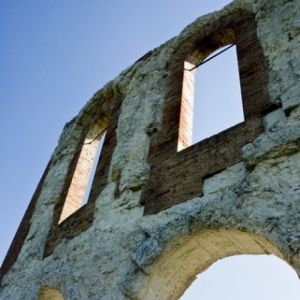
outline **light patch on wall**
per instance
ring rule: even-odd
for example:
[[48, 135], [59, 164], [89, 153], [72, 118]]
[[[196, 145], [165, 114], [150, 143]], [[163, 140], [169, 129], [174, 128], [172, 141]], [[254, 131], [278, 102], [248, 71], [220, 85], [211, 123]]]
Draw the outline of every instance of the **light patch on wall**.
[[64, 300], [64, 298], [60, 291], [54, 288], [50, 287], [45, 287], [41, 289], [38, 296], [38, 300]]

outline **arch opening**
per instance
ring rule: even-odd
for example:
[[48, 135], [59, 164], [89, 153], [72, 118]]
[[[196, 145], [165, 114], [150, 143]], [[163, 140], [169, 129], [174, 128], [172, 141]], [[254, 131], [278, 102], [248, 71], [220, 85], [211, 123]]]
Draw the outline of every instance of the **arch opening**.
[[282, 260], [275, 256], [271, 255], [237, 255], [222, 259], [216, 262], [204, 272], [197, 275], [197, 277], [180, 299], [185, 300], [205, 299], [216, 300], [216, 299], [231, 300], [263, 300], [265, 299], [280, 300], [284, 299], [295, 300], [299, 299], [300, 286], [300, 282], [294, 270]]
[[168, 248], [152, 268], [141, 290], [140, 298], [145, 300], [152, 299], [159, 299], [163, 300], [178, 299], [183, 295], [185, 291], [192, 283], [195, 279], [197, 275], [208, 269], [212, 264], [218, 260], [229, 256], [245, 254], [272, 254], [283, 259], [281, 252], [269, 241], [264, 237], [248, 232], [231, 229], [231, 230], [220, 229], [222, 230], [205, 230], [199, 233], [183, 237], [170, 241]]

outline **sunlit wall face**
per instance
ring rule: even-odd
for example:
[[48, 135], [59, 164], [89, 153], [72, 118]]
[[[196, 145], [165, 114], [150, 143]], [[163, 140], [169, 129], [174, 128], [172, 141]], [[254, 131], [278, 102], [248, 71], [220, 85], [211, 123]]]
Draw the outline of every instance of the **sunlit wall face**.
[[268, 255], [258, 255], [254, 256], [246, 255], [242, 255], [225, 258], [216, 262], [205, 271], [197, 276], [197, 278], [180, 299], [185, 300], [199, 300], [203, 299], [216, 300], [264, 300], [268, 299], [275, 300], [295, 300], [299, 299], [300, 289], [300, 282], [295, 271], [286, 263], [277, 257]]

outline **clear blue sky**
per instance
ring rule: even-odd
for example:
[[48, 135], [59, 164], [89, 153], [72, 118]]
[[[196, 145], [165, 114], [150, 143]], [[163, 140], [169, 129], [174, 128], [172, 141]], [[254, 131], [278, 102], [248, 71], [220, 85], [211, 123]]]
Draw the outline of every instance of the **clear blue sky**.
[[[0, 220], [0, 261], [4, 256], [57, 141], [64, 124], [77, 114], [79, 110], [94, 92], [149, 50], [159, 45], [180, 32], [188, 24], [199, 16], [221, 8], [231, 1], [225, 0], [212, 0], [208, 1], [192, 0], [155, 0], [151, 1], [133, 0], [88, 1], [76, 0], [26, 0], [1, 0], [0, 5], [0, 109], [1, 113], [0, 124], [1, 136], [0, 159], [0, 200], [1, 213]], [[221, 298], [224, 299], [247, 299], [241, 296], [237, 298]], [[285, 299], [274, 296], [272, 300]], [[198, 294], [204, 294], [203, 286]], [[204, 299], [220, 299], [208, 296]], [[209, 283], [217, 286], [220, 282]]]

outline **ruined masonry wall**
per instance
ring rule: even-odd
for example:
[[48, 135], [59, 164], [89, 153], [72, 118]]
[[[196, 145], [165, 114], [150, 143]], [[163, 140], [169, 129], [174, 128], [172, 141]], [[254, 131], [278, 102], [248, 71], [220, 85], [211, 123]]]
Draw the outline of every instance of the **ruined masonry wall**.
[[[300, 276], [300, 89], [299, 81], [300, 73], [300, 0], [236, 0], [220, 11], [201, 17], [182, 31], [182, 33], [146, 55], [97, 92], [74, 120], [67, 124], [50, 161], [49, 166], [25, 221], [23, 238], [16, 242], [10, 254], [12, 263], [3, 266], [0, 299], [10, 300], [37, 299], [42, 287], [58, 289], [65, 299], [178, 299], [197, 274], [218, 259], [230, 255], [247, 253], [258, 254], [274, 254], [288, 262]], [[254, 14], [257, 28], [257, 35], [268, 65], [268, 90], [271, 102], [276, 104], [276, 109], [266, 113], [263, 118], [264, 130], [254, 140], [241, 149], [241, 161], [204, 180], [203, 185], [203, 195], [150, 215], [144, 215], [144, 207], [141, 201], [142, 189], [149, 177], [150, 167], [148, 159], [151, 140], [161, 129], [166, 80], [172, 55], [189, 37], [204, 31], [211, 22], [240, 11], [246, 11]], [[72, 237], [63, 236], [54, 244], [49, 243], [49, 233], [53, 228], [55, 212], [76, 152], [84, 134], [99, 115], [99, 107], [104, 112], [111, 103], [120, 103], [115, 98], [122, 99], [117, 112], [116, 135], [110, 134], [111, 153], [110, 164], [104, 173], [105, 183], [102, 189], [88, 209], [82, 208], [87, 217], [62, 226], [74, 233]], [[13, 252], [20, 248], [20, 253], [13, 259]], [[46, 243], [51, 248], [45, 256]]]

